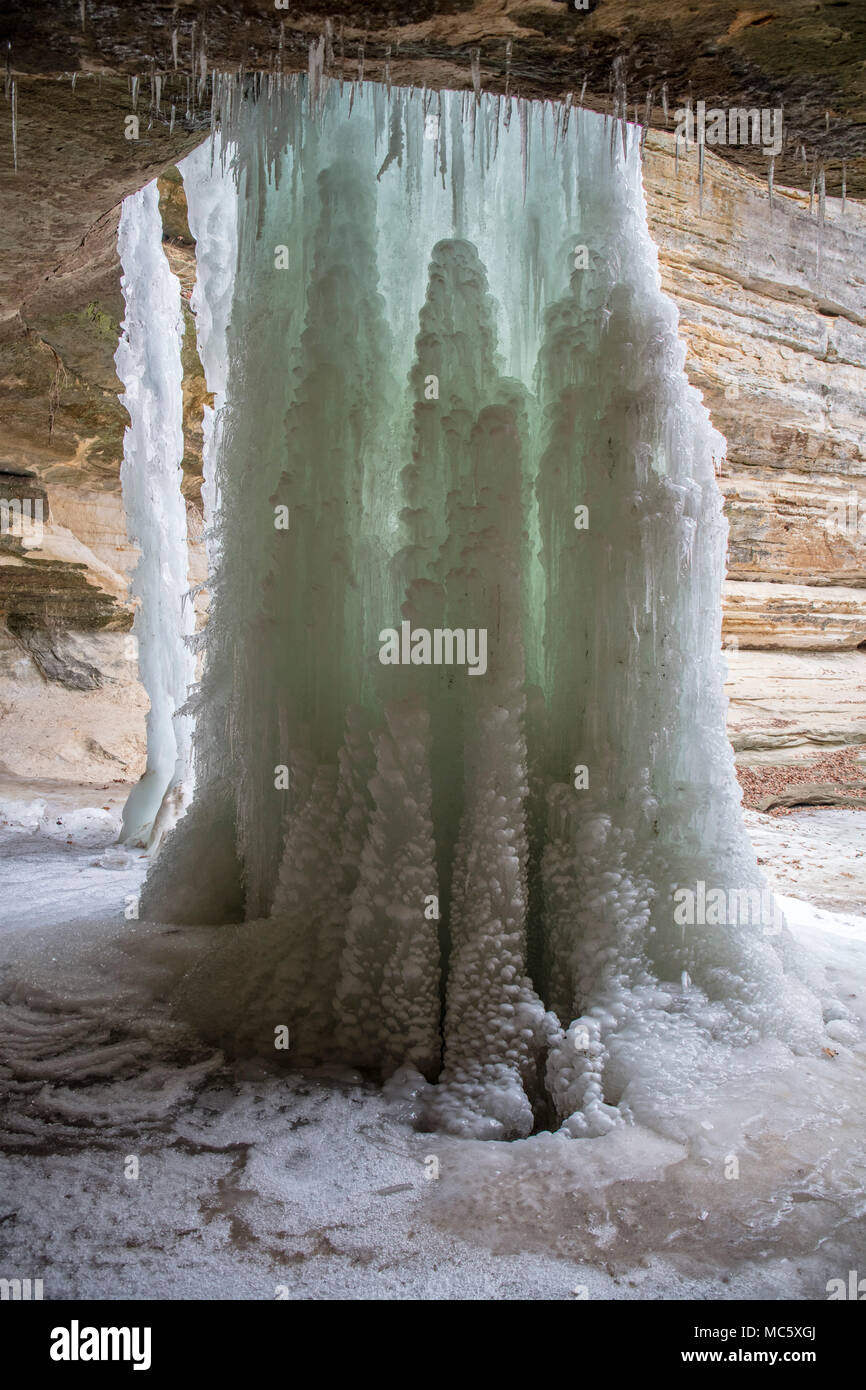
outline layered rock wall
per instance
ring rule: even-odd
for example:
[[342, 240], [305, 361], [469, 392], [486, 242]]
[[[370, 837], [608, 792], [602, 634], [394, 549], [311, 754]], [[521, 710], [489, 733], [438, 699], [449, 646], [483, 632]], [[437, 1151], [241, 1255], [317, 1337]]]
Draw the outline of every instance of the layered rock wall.
[[649, 135], [645, 165], [645, 186], [651, 232], [659, 247], [663, 285], [678, 305], [689, 380], [701, 389], [715, 423], [727, 438], [727, 456], [719, 479], [730, 529], [724, 629], [730, 668], [730, 734], [743, 760], [803, 758], [831, 744], [866, 744], [866, 212], [861, 204], [827, 198], [824, 210], [806, 194], [775, 188], [771, 204], [768, 186], [707, 152], [701, 188], [696, 148], [677, 157], [668, 137]]

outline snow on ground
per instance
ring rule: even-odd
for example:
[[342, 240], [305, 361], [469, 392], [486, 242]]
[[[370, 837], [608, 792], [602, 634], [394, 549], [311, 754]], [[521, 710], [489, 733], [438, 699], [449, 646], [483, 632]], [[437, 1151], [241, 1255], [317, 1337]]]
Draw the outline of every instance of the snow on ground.
[[748, 810], [744, 813], [747, 829], [768, 880], [777, 893], [799, 898], [830, 911], [866, 913], [866, 810], [815, 807], [801, 808], [787, 816], [775, 817]]
[[[415, 1131], [412, 1077], [398, 1078], [382, 1091], [354, 1072], [334, 1070], [297, 1075], [270, 1061], [232, 1062], [200, 1041], [171, 1006], [177, 982], [210, 945], [215, 928], [174, 928], [125, 918], [144, 871], [144, 857], [111, 847], [121, 792], [102, 789], [92, 810], [82, 810], [81, 794], [45, 786], [0, 801], [0, 1277], [43, 1277], [46, 1297], [500, 1299], [825, 1298], [827, 1280], [866, 1270], [866, 1139], [866, 920], [860, 811], [809, 811], [779, 819], [749, 814], [750, 829], [775, 883], [786, 890], [784, 913], [851, 1017], [829, 1025], [833, 1043], [821, 1057], [795, 1058], [769, 1047], [742, 1050], [721, 1093], [694, 1096], [693, 1127], [685, 1135], [631, 1126], [591, 1141], [539, 1136], [512, 1144], [469, 1142]], [[795, 860], [818, 908], [793, 895]]]

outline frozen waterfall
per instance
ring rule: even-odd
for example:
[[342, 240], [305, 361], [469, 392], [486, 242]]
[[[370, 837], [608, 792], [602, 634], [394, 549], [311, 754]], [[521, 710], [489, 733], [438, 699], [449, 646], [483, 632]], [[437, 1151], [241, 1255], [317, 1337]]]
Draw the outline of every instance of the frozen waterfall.
[[[732, 754], [726, 738], [720, 603], [726, 532], [713, 465], [725, 446], [684, 373], [675, 307], [663, 296], [642, 195], [639, 131], [566, 106], [333, 82], [219, 80], [220, 133], [183, 170], [198, 253], [201, 354], [218, 403], [204, 463], [211, 518], [211, 602], [204, 671], [194, 700], [197, 795], [149, 873], [142, 910], [159, 921], [230, 923], [188, 988], [187, 1006], [202, 1026], [234, 1047], [273, 1053], [275, 1028], [288, 1026], [292, 1065], [339, 1061], [413, 1078], [425, 1122], [471, 1136], [511, 1137], [561, 1125], [574, 1136], [597, 1135], [633, 1116], [676, 1112], [696, 1086], [711, 1084], [725, 1050], [766, 1037], [799, 1051], [820, 1045], [821, 1017], [785, 928], [727, 908], [760, 896], [763, 881], [742, 828]], [[126, 280], [150, 273], [124, 215]], [[164, 722], [152, 721], [153, 760], [164, 780]], [[688, 893], [708, 906], [685, 921], [675, 907]], [[174, 351], [147, 369], [174, 381]]]

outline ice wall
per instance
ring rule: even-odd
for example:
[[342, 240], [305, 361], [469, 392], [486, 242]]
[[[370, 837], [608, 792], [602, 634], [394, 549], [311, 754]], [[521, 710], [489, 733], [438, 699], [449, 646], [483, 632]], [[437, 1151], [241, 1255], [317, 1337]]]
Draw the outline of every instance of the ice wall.
[[163, 251], [157, 184], [155, 180], [123, 202], [117, 239], [126, 312], [115, 360], [124, 391], [120, 398], [131, 418], [125, 431], [121, 483], [130, 539], [141, 550], [130, 586], [137, 605], [134, 623], [140, 675], [150, 701], [147, 723], [147, 765], [124, 808], [121, 838], [127, 843], [151, 847], [174, 822], [192, 795], [190, 758], [192, 722], [179, 713], [194, 677], [194, 658], [187, 641], [195, 626], [189, 591], [186, 510], [180, 487], [183, 449], [181, 348], [183, 333], [179, 282], [170, 269]]
[[[198, 798], [148, 879], [146, 910], [168, 920], [249, 920], [201, 976], [199, 1017], [213, 998], [214, 1031], [266, 1049], [278, 1024], [289, 1024], [295, 1064], [337, 1059], [391, 1071], [405, 1062], [435, 1081], [423, 1103], [429, 1121], [460, 1133], [503, 1138], [557, 1122], [574, 1135], [599, 1134], [633, 1114], [675, 1109], [730, 1049], [769, 1035], [796, 1049], [817, 1046], [821, 1012], [802, 981], [787, 933], [762, 920], [677, 922], [674, 894], [701, 881], [725, 892], [759, 890], [760, 874], [742, 828], [732, 754], [725, 736], [720, 598], [726, 532], [713, 468], [724, 447], [685, 376], [675, 308], [664, 298], [645, 216], [637, 132], [587, 112], [490, 97], [343, 85], [316, 79], [220, 84], [223, 151], [211, 179], [238, 187], [237, 268], [227, 341], [225, 401], [214, 465], [216, 554], [206, 665], [197, 707]], [[187, 189], [204, 265], [213, 252], [203, 205], [224, 198], [199, 177]], [[435, 634], [464, 635], [466, 650], [438, 648]]]

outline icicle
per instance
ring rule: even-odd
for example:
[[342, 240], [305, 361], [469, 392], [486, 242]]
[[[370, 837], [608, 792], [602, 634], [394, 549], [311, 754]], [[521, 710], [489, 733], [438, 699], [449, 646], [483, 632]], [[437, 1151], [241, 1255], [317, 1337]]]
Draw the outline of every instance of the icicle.
[[445, 118], [442, 93], [440, 90], [438, 97], [438, 135], [439, 169], [441, 186], [444, 190], [446, 186], [447, 162], [447, 137], [445, 127]]
[[846, 161], [842, 160], [842, 205], [841, 209], [843, 216], [846, 209]]
[[768, 187], [769, 201], [772, 209], [774, 201], [774, 168], [775, 160], [772, 156], [768, 162], [768, 168], [767, 172], [768, 180]]
[[131, 77], [131, 103], [133, 112], [137, 111], [138, 106], [140, 78], [137, 74]]
[[825, 168], [822, 161], [819, 169], [818, 182], [818, 207], [817, 230], [817, 276], [820, 283], [823, 267], [823, 248], [825, 228], [826, 208], [826, 185]]
[[18, 133], [17, 110], [17, 82], [12, 78], [11, 87], [11, 111], [12, 133], [13, 167], [13, 171], [17, 173], [18, 169]]
[[404, 139], [402, 117], [402, 106], [399, 99], [392, 106], [390, 125], [389, 144], [386, 156], [377, 173], [377, 182], [381, 181], [383, 175], [394, 161], [401, 162], [404, 146]]
[[469, 113], [470, 135], [470, 157], [473, 163], [475, 159], [476, 139], [477, 104], [473, 104]]
[[565, 97], [562, 104], [554, 106], [554, 120], [552, 157], [555, 159], [557, 154], [561, 132], [565, 127], [563, 123], [567, 121], [568, 108], [571, 100], [572, 93], [568, 92]]
[[325, 44], [324, 35], [317, 40], [310, 43], [308, 51], [308, 86], [309, 108], [311, 112], [318, 112], [323, 98], [323, 83]]
[[699, 142], [699, 204], [701, 212], [703, 211], [704, 175], [705, 155], [705, 143], [702, 138]]
[[183, 333], [180, 286], [163, 253], [158, 189], [155, 180], [123, 202], [118, 237], [126, 315], [115, 361], [125, 391], [120, 398], [131, 419], [125, 433], [121, 482], [131, 539], [141, 550], [130, 588], [140, 601], [134, 625], [142, 681], [149, 696], [147, 769], [125, 803], [122, 834], [124, 841], [147, 847], [161, 812], [160, 827], [181, 815], [192, 793], [190, 766], [190, 720], [178, 714], [195, 676], [195, 660], [184, 640], [193, 632], [194, 614], [182, 599], [189, 586], [186, 507], [181, 491], [181, 461], [184, 447], [181, 348]]
[[666, 82], [662, 84], [661, 93], [661, 98], [663, 114], [666, 125], [669, 123], [669, 114], [667, 88], [667, 84]]
[[480, 104], [481, 94], [481, 52], [480, 47], [476, 47], [470, 51], [470, 66], [472, 82], [476, 100], [476, 104]]
[[571, 112], [573, 101], [573, 93], [569, 92], [567, 96], [562, 114], [561, 131], [561, 139], [564, 144], [569, 127]]
[[648, 132], [651, 125], [654, 103], [654, 96], [653, 87], [648, 87], [644, 110], [644, 118], [640, 138], [640, 156], [643, 161], [645, 144]]

